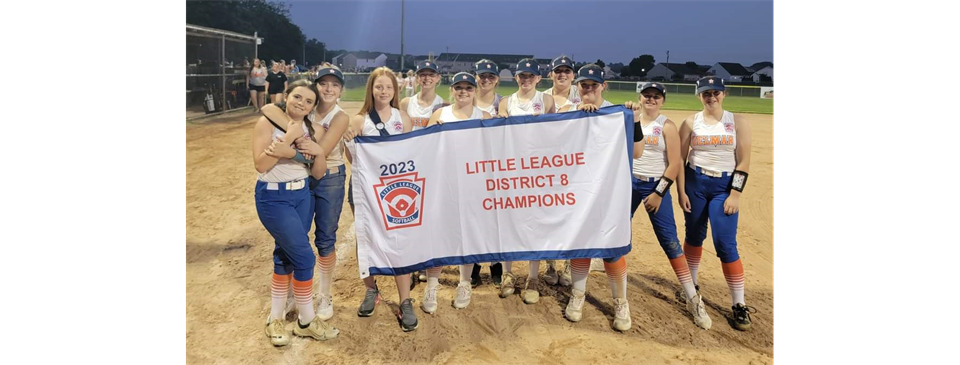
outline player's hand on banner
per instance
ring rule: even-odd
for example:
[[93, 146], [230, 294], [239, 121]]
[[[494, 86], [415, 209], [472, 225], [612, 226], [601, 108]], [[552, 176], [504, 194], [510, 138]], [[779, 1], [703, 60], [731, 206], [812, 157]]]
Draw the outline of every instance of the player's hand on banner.
[[578, 109], [579, 110], [587, 112], [595, 112], [599, 109], [596, 105], [590, 104], [588, 104], [584, 103], [586, 104], [581, 104]]
[[507, 112], [505, 111], [498, 113], [497, 117], [502, 118], [507, 118], [508, 116]]
[[357, 135], [357, 134], [354, 130], [354, 129], [348, 126], [348, 127], [345, 131], [342, 138], [345, 142], [351, 142]]
[[639, 110], [641, 106], [641, 104], [637, 102], [638, 103], [636, 103], [632, 101], [628, 101], [623, 104], [625, 108], [631, 109], [635, 111]]

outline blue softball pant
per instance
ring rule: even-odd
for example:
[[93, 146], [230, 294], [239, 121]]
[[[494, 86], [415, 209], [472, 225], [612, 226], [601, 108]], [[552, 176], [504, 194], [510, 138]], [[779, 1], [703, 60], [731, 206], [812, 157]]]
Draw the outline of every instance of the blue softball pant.
[[340, 215], [342, 211], [345, 193], [345, 165], [329, 169], [325, 175], [318, 180], [310, 176], [310, 190], [314, 208], [315, 238], [314, 243], [321, 257], [325, 257], [334, 252]]
[[[671, 195], [668, 189], [662, 198], [659, 210], [655, 213], [647, 212], [659, 244], [669, 259], [673, 259], [683, 255], [682, 248], [677, 237], [677, 230], [675, 222]], [[654, 192], [659, 180], [654, 178], [646, 181], [633, 177], [632, 183], [631, 216], [631, 220], [644, 199]]]
[[708, 222], [712, 229], [712, 236], [717, 254], [723, 264], [733, 262], [739, 259], [736, 240], [739, 212], [732, 215], [725, 214], [723, 207], [725, 201], [729, 196], [730, 185], [732, 177], [730, 173], [723, 172], [721, 177], [706, 176], [699, 167], [694, 168], [685, 166], [685, 191], [690, 201], [691, 213], [684, 213], [686, 229], [686, 243], [692, 246], [702, 246], [703, 241], [706, 237]]
[[275, 240], [275, 245], [273, 253], [274, 273], [281, 275], [293, 274], [294, 279], [298, 281], [307, 281], [313, 278], [316, 258], [310, 245], [308, 234], [312, 221], [313, 205], [309, 190], [305, 187], [295, 190], [287, 190], [286, 183], [277, 183], [279, 190], [268, 190], [268, 182], [257, 181], [255, 189], [255, 199], [258, 216], [261, 222]]

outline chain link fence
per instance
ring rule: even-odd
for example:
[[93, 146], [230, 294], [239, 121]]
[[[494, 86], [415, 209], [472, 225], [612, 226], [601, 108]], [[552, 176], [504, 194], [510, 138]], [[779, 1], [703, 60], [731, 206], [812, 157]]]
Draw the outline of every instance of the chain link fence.
[[187, 24], [186, 29], [186, 116], [187, 120], [246, 107], [251, 104], [247, 78], [250, 67], [257, 55], [256, 37], [217, 29], [196, 26]]

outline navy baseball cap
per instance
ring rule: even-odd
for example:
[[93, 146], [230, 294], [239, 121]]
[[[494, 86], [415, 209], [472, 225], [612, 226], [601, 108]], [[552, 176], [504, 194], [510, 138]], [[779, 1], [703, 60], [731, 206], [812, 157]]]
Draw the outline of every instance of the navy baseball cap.
[[569, 57], [561, 56], [554, 59], [551, 63], [551, 70], [554, 70], [559, 67], [563, 66], [567, 66], [573, 70], [574, 68], [574, 62]]
[[517, 63], [517, 69], [516, 74], [525, 73], [530, 73], [536, 75], [541, 75], [539, 68], [539, 64], [533, 59], [524, 59]]
[[496, 63], [490, 62], [483, 62], [475, 65], [475, 73], [478, 75], [482, 73], [490, 73], [499, 74], [499, 69]]
[[644, 84], [639, 88], [638, 92], [642, 92], [641, 93], [647, 89], [652, 88], [656, 89], [660, 91], [662, 95], [666, 96], [666, 92], [664, 87], [662, 83], [652, 82], [648, 82]]
[[466, 82], [470, 84], [475, 87], [477, 86], [476, 79], [473, 75], [467, 72], [460, 72], [455, 75], [452, 81], [452, 85], [461, 82]]
[[419, 73], [420, 71], [428, 69], [433, 71], [437, 73], [439, 73], [436, 63], [428, 60], [424, 60], [417, 64], [416, 69], [416, 73]]
[[723, 79], [715, 76], [708, 76], [702, 78], [697, 81], [697, 93], [698, 95], [708, 90], [712, 90], [725, 91], [725, 86], [723, 82]]
[[314, 83], [318, 83], [323, 76], [332, 75], [336, 77], [343, 86], [344, 84], [344, 78], [342, 72], [336, 69], [332, 68], [323, 68], [318, 71], [318, 75], [314, 82]]
[[578, 76], [573, 82], [578, 83], [584, 80], [591, 80], [601, 84], [604, 83], [603, 75], [604, 73], [603, 69], [597, 65], [593, 64], [589, 64], [580, 68], [577, 74]]

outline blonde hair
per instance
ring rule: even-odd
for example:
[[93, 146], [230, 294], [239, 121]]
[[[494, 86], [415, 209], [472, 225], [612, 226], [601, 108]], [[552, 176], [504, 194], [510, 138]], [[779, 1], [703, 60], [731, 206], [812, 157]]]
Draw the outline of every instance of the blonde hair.
[[[459, 82], [455, 82], [449, 86], [449, 101], [451, 105], [456, 105], [456, 98], [454, 86]], [[472, 105], [475, 106], [477, 105], [477, 97], [479, 90], [479, 86], [470, 85], [474, 87], [474, 96], [472, 101]]]
[[375, 105], [373, 98], [373, 88], [376, 79], [381, 76], [387, 76], [393, 87], [394, 95], [390, 103], [391, 107], [399, 109], [399, 93], [397, 81], [393, 75], [393, 71], [387, 67], [381, 66], [371, 72], [366, 85], [366, 90], [364, 103], [358, 115], [366, 115]]
[[[475, 66], [480, 64], [483, 63], [490, 63], [497, 64], [491, 60], [487, 59], [482, 59], [474, 63]], [[497, 80], [494, 86], [494, 90], [498, 87], [499, 87], [500, 79], [499, 72], [494, 74], [496, 76], [496, 80]], [[476, 77], [478, 85], [477, 88], [479, 89], [480, 80], [479, 73], [475, 72], [474, 71], [474, 76]], [[498, 67], [498, 72], [499, 70], [499, 65]]]
[[[328, 62], [324, 62], [318, 66], [317, 71], [319, 73], [319, 69], [328, 68], [335, 69], [342, 72], [339, 67]], [[340, 82], [340, 96], [334, 104], [339, 104], [340, 99], [345, 88], [344, 81], [337, 79], [338, 82]], [[319, 82], [321, 78], [328, 75], [320, 75], [312, 82], [319, 91]], [[318, 110], [323, 102], [322, 98], [318, 98], [318, 102], [316, 103], [316, 107]]]
[[[608, 85], [606, 81], [606, 80], [602, 81], [604, 82], [598, 83], [598, 85], [602, 86], [600, 92], [600, 97], [602, 98], [604, 93], [605, 93]], [[581, 99], [582, 99], [583, 93], [580, 89], [580, 83], [574, 83], [576, 84], [571, 86], [573, 87], [577, 87], [581, 95]], [[581, 68], [589, 66], [594, 66], [599, 67], [599, 66], [593, 63], [582, 65]], [[585, 80], [581, 80], [581, 82], [583, 81]]]
[[[573, 73], [573, 76], [574, 80], [577, 76], [577, 73], [575, 67], [574, 67], [575, 62], [571, 60], [574, 64], [568, 65], [564, 64], [560, 66], [566, 66], [570, 68]], [[548, 74], [548, 77], [555, 82], [555, 78], [556, 74], [553, 70], [553, 67], [551, 67], [551, 68]], [[561, 55], [556, 58], [566, 57], [570, 58], [564, 54], [561, 54]], [[551, 60], [551, 65], [552, 66], [552, 61]]]
[[[514, 75], [514, 79], [517, 83], [518, 91], [521, 87], [521, 84], [519, 80], [519, 75], [521, 74], [517, 71]], [[529, 62], [533, 62], [539, 64], [534, 58], [524, 58], [519, 61], [518, 64], [519, 66], [519, 63]], [[536, 77], [540, 77], [541, 80], [538, 80], [534, 85], [534, 90], [538, 84], [539, 85], [540, 81], [542, 81], [542, 76], [538, 67], [537, 73], [533, 75]]]

